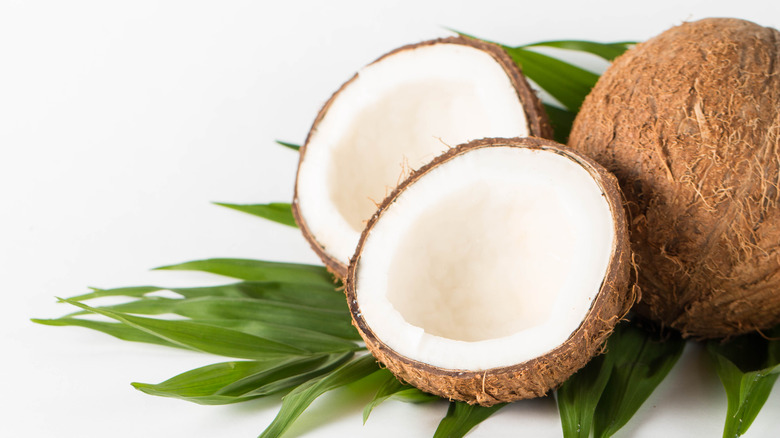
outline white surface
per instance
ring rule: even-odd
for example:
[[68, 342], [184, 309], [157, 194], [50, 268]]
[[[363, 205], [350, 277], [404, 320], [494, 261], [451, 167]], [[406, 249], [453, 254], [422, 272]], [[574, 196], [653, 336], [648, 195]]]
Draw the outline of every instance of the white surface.
[[400, 51], [360, 70], [357, 77], [333, 101], [309, 141], [298, 179], [297, 191], [300, 210], [311, 233], [330, 255], [346, 266], [354, 253], [364, 226], [374, 213], [377, 205], [413, 170], [418, 169], [452, 146], [485, 137], [515, 137], [528, 135], [529, 130], [522, 103], [504, 68], [487, 52], [461, 44], [436, 44]]
[[614, 248], [614, 217], [600, 186], [578, 162], [552, 151], [501, 147], [475, 149], [444, 162], [408, 187], [384, 211], [364, 243], [356, 280], [356, 295], [362, 316], [377, 338], [402, 355], [437, 367], [475, 371], [515, 365], [545, 354], [564, 343], [581, 324], [603, 282]]
[[[69, 310], [52, 298], [84, 292], [87, 285], [106, 287], [153, 283], [173, 285], [203, 284], [216, 281], [207, 276], [146, 271], [151, 267], [194, 259], [225, 256], [308, 262], [317, 261], [296, 231], [208, 204], [212, 201], [250, 203], [290, 199], [297, 157], [293, 152], [272, 144], [275, 138], [301, 143], [321, 103], [357, 69], [396, 46], [447, 34], [442, 25], [508, 43], [567, 38], [606, 40], [644, 39], [686, 19], [734, 15], [778, 28], [780, 13], [776, 1], [677, 1], [634, 6], [634, 2], [443, 2], [191, 2], [5, 1], [0, 1], [0, 275], [4, 300], [0, 334], [2, 393], [0, 397], [0, 437], [254, 437], [275, 415], [276, 404], [263, 401], [246, 405], [206, 407], [141, 394], [130, 387], [129, 381], [156, 382], [215, 358], [124, 342], [82, 329], [36, 326], [29, 317], [56, 317]], [[719, 437], [726, 401], [703, 350], [693, 346], [619, 437]], [[319, 401], [288, 436], [430, 437], [446, 407], [445, 403], [421, 407], [392, 402], [379, 407], [363, 427], [356, 404], [350, 414], [332, 413], [327, 399]], [[471, 437], [560, 436], [557, 414], [550, 399], [516, 403], [482, 424]], [[780, 429], [780, 390], [775, 390], [747, 437], [775, 437]]]

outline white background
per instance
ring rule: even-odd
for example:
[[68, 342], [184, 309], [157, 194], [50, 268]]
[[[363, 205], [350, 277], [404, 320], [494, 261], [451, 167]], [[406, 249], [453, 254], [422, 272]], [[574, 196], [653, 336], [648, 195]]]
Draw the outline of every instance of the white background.
[[[44, 327], [29, 322], [30, 317], [56, 317], [70, 310], [53, 298], [84, 293], [87, 286], [110, 287], [145, 284], [202, 285], [215, 283], [214, 277], [192, 273], [148, 272], [156, 266], [209, 257], [242, 257], [285, 261], [318, 262], [296, 230], [211, 205], [212, 201], [251, 203], [291, 200], [297, 154], [273, 143], [274, 138], [302, 143], [315, 114], [330, 94], [358, 68], [397, 46], [449, 34], [444, 26], [513, 45], [550, 39], [643, 40], [685, 20], [714, 16], [735, 16], [780, 28], [780, 9], [775, 1], [677, 1], [673, 2], [585, 1], [496, 2], [460, 1], [160, 2], [54, 1], [48, 2], [0, 0], [0, 367], [0, 437], [255, 437], [270, 421], [278, 408], [274, 400], [214, 408], [144, 395], [128, 385], [132, 381], [156, 383], [177, 373], [222, 359], [146, 345], [127, 343], [85, 329]], [[719, 437], [727, 401], [703, 349], [693, 346], [619, 437]], [[318, 401], [287, 436], [430, 437], [447, 406], [444, 402], [421, 407], [392, 402], [378, 407], [365, 427], [360, 420], [361, 401], [348, 403], [349, 395], [337, 394]], [[519, 401], [479, 426], [472, 437], [560, 436], [560, 424], [552, 400]], [[780, 428], [780, 388], [776, 388], [748, 437], [776, 437]], [[347, 414], [332, 408], [347, 403]]]

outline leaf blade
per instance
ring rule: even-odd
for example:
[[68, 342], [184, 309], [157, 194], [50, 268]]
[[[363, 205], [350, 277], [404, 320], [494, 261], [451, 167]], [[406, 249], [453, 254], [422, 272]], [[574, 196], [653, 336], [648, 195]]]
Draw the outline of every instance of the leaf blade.
[[756, 334], [751, 334], [738, 337], [725, 344], [711, 341], [707, 344], [707, 349], [727, 396], [727, 412], [724, 427], [723, 437], [738, 437], [747, 432], [766, 402], [780, 374], [780, 358], [776, 353], [777, 345], [780, 345], [780, 339], [768, 340]]
[[162, 291], [170, 291], [180, 295], [185, 298], [217, 297], [234, 298], [250, 298], [262, 300], [275, 301], [333, 310], [341, 310], [346, 309], [346, 303], [343, 292], [336, 290], [335, 285], [316, 285], [280, 282], [276, 281], [243, 281], [224, 285], [182, 288], [172, 287], [148, 286], [126, 287], [108, 289], [92, 288], [93, 292], [69, 298], [73, 301], [84, 301], [99, 298], [120, 296], [134, 298], [146, 297], [152, 293]]
[[279, 145], [286, 147], [295, 151], [299, 151], [299, 150], [301, 146], [296, 144], [291, 143], [278, 140], [274, 141]]
[[604, 43], [580, 40], [556, 40], [554, 41], [543, 41], [524, 45], [519, 47], [550, 47], [588, 53], [598, 56], [608, 61], [612, 61], [616, 58], [621, 55], [637, 42], [624, 42]]
[[224, 258], [215, 258], [187, 262], [155, 268], [155, 270], [191, 270], [211, 273], [249, 281], [274, 281], [297, 284], [307, 284], [333, 287], [335, 279], [323, 266], [246, 259]]
[[228, 208], [262, 218], [278, 223], [292, 227], [297, 229], [297, 226], [289, 203], [282, 203], [278, 202], [265, 204], [236, 204], [216, 202], [213, 204]]
[[434, 434], [434, 438], [459, 438], [464, 436], [472, 429], [506, 405], [507, 404], [497, 404], [490, 407], [485, 407], [477, 405], [472, 405], [462, 402], [450, 402], [447, 413], [441, 421]]
[[375, 372], [379, 369], [375, 360], [370, 355], [366, 355], [349, 362], [329, 374], [318, 379], [312, 380], [298, 387], [284, 397], [281, 408], [272, 422], [261, 434], [260, 438], [280, 437], [315, 399], [326, 392], [359, 380]]
[[613, 365], [613, 357], [607, 353], [593, 359], [583, 368], [561, 385], [557, 392], [557, 401], [563, 432], [564, 438], [589, 438], [593, 426], [593, 420], [598, 403], [610, 377]]
[[439, 397], [429, 394], [424, 393], [416, 388], [404, 384], [397, 379], [393, 374], [386, 370], [380, 370], [382, 374], [380, 378], [379, 387], [372, 399], [364, 408], [363, 413], [363, 423], [365, 424], [371, 413], [375, 407], [384, 402], [401, 394], [407, 393], [400, 397], [406, 401], [417, 403], [429, 401], [438, 400]]
[[320, 355], [301, 357], [282, 358], [271, 361], [240, 361], [217, 363], [185, 372], [158, 384], [132, 383], [136, 389], [151, 395], [177, 398], [195, 403], [208, 405], [236, 403], [274, 394], [304, 383], [311, 379], [322, 375], [339, 366], [351, 358], [352, 352], [336, 355]]
[[613, 355], [613, 368], [609, 379], [597, 406], [594, 421], [595, 438], [603, 438], [611, 436], [626, 424], [674, 366], [682, 353], [685, 343], [678, 334], [671, 335], [665, 340], [656, 337], [635, 325], [624, 324], [617, 327], [607, 344], [608, 353]]
[[228, 329], [201, 324], [186, 320], [169, 321], [135, 316], [104, 309], [91, 307], [79, 302], [66, 299], [61, 300], [94, 313], [102, 315], [161, 338], [169, 342], [194, 350], [223, 356], [250, 359], [269, 359], [282, 356], [304, 355], [307, 351], [287, 345]]
[[521, 68], [526, 77], [532, 80], [556, 99], [568, 109], [576, 112], [598, 79], [599, 75], [552, 57], [519, 47], [502, 46], [509, 55]]
[[52, 326], [76, 326], [86, 328], [104, 333], [124, 341], [148, 343], [160, 345], [169, 347], [184, 348], [183, 346], [169, 342], [156, 336], [121, 323], [113, 323], [101, 321], [97, 321], [68, 317], [54, 319], [31, 319], [35, 323]]
[[545, 111], [550, 121], [556, 141], [562, 144], [567, 144], [569, 135], [572, 128], [576, 113], [553, 105], [544, 104]]

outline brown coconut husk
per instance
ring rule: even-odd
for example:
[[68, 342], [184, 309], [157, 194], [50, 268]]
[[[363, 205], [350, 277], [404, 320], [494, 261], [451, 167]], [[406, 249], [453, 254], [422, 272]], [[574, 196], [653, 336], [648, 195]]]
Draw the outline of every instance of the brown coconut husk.
[[568, 145], [594, 158], [617, 176], [629, 206], [632, 249], [637, 257], [642, 299], [637, 312], [696, 338], [724, 337], [771, 327], [780, 323], [780, 135], [780, 32], [738, 19], [707, 19], [677, 26], [621, 55], [600, 79], [583, 104], [572, 130]]
[[[536, 137], [547, 138], [553, 138], [553, 132], [546, 113], [540, 101], [524, 77], [521, 70], [500, 46], [474, 39], [462, 37], [451, 37], [426, 41], [398, 48], [378, 58], [372, 64], [380, 62], [384, 59], [400, 52], [437, 44], [456, 44], [468, 46], [479, 49], [488, 54], [501, 66], [508, 76], [519, 99], [523, 106], [529, 129], [529, 134]], [[329, 254], [325, 248], [316, 240], [301, 214], [298, 206], [297, 179], [296, 188], [292, 205], [293, 216], [307, 241], [329, 270], [341, 280], [346, 276], [347, 266]], [[331, 104], [337, 99], [342, 90], [348, 87], [359, 75], [356, 74], [339, 88], [325, 104], [318, 114], [303, 145], [300, 150], [299, 169], [300, 163], [304, 160], [310, 140], [322, 119], [326, 117]]]
[[[592, 357], [600, 353], [603, 343], [634, 302], [636, 289], [628, 290], [632, 267], [628, 238], [628, 229], [624, 213], [622, 197], [615, 178], [596, 162], [553, 141], [534, 138], [516, 138], [512, 139], [482, 139], [451, 149], [414, 173], [386, 198], [368, 224], [361, 237], [356, 254], [350, 264], [346, 281], [346, 293], [353, 321], [372, 355], [401, 380], [425, 391], [447, 398], [485, 406], [542, 396], [558, 386], [586, 364]], [[564, 343], [545, 354], [529, 361], [510, 366], [477, 371], [446, 369], [429, 365], [401, 355], [379, 340], [362, 316], [356, 294], [356, 273], [361, 261], [362, 248], [367, 237], [385, 212], [402, 193], [436, 167], [472, 150], [487, 147], [510, 147], [551, 150], [575, 161], [590, 173], [601, 188], [615, 218], [615, 240], [610, 263], [601, 287], [585, 319]]]

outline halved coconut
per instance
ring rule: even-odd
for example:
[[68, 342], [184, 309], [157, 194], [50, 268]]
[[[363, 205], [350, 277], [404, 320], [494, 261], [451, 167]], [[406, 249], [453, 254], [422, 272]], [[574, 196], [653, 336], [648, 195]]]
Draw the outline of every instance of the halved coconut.
[[402, 47], [380, 58], [360, 71], [334, 94], [318, 115], [301, 152], [296, 185], [293, 213], [306, 238], [331, 271], [343, 278], [362, 230], [378, 205], [403, 178], [452, 146], [475, 139], [489, 137], [541, 136], [550, 137], [552, 133], [541, 105], [513, 61], [498, 46], [464, 38], [449, 38]]
[[347, 275], [346, 292], [354, 322], [373, 355], [402, 380], [436, 395], [486, 406], [545, 394], [587, 363], [634, 301], [627, 288], [631, 266], [626, 223], [616, 179], [593, 161], [554, 142], [534, 138], [512, 139], [483, 139], [454, 148], [417, 171], [386, 198], [363, 232]]

